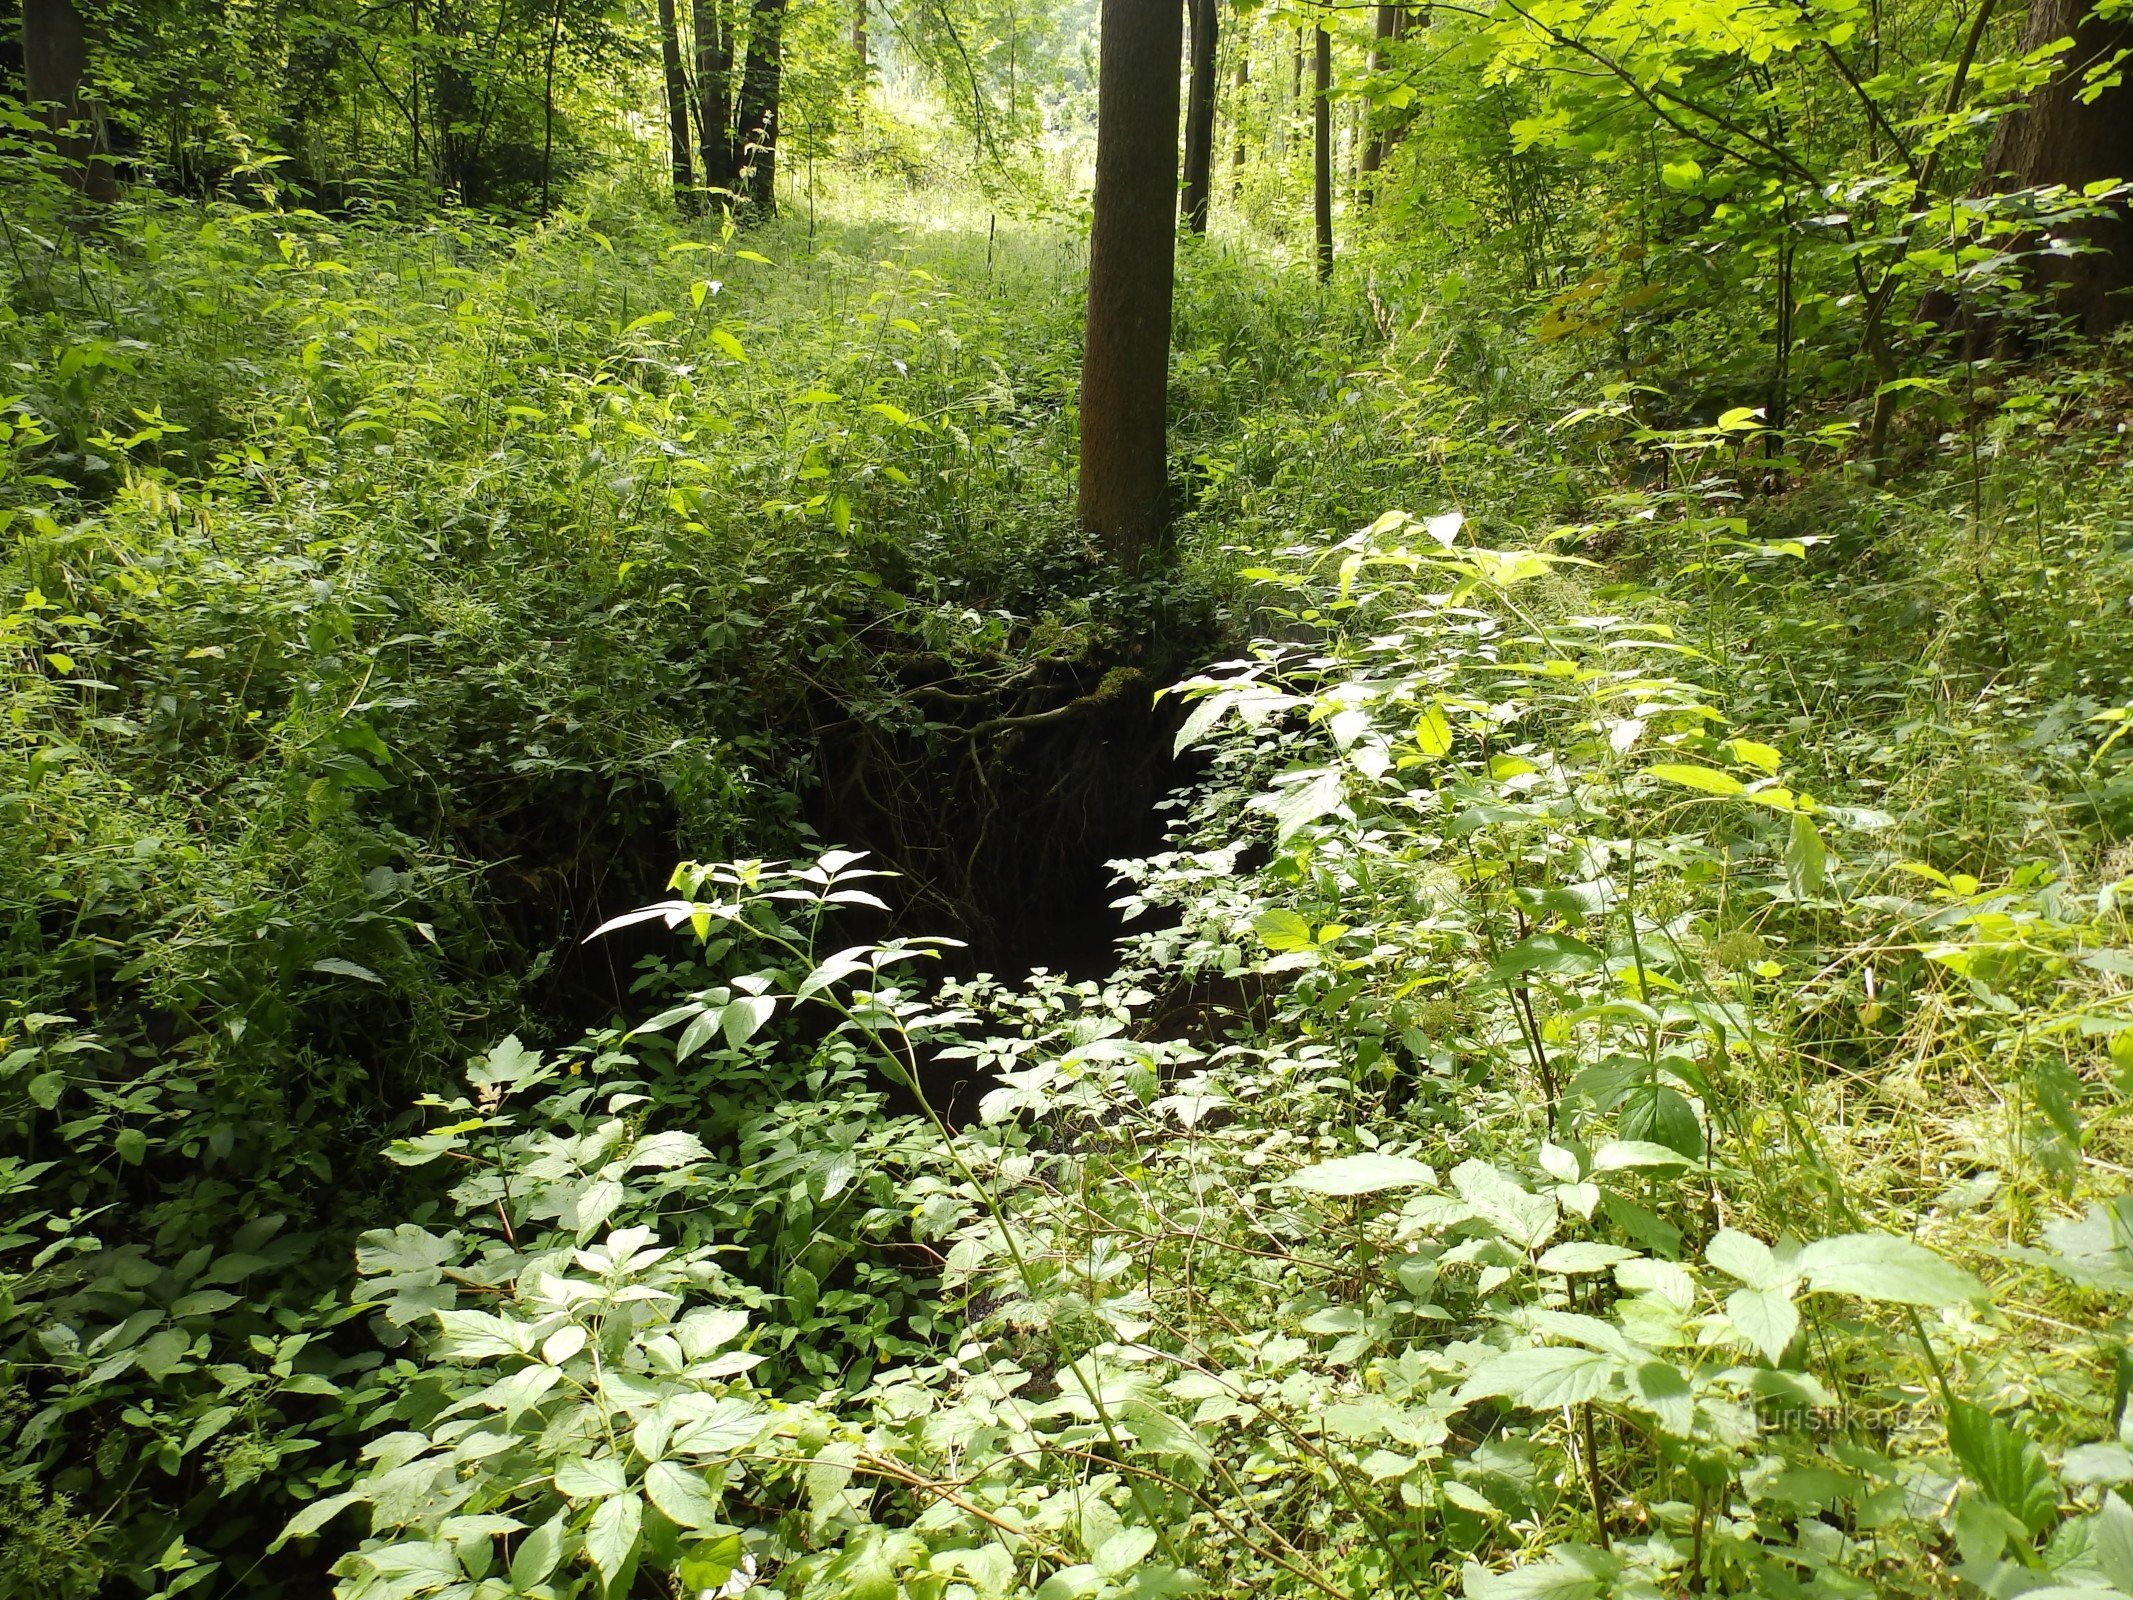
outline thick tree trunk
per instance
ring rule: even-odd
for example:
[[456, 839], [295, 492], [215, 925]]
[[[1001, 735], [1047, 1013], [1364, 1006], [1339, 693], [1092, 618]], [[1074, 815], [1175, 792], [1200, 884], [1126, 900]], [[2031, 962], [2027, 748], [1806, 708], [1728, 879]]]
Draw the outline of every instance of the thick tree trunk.
[[[2055, 77], [1998, 129], [1986, 162], [1987, 181], [2013, 188], [2059, 184], [2077, 192], [2089, 182], [2133, 178], [2133, 83], [2109, 88], [2085, 105], [2080, 96], [2088, 71], [2133, 49], [2133, 20], [2099, 18], [2086, 0], [2031, 0], [2021, 48], [2028, 51], [2068, 36], [2074, 41]], [[2055, 289], [2061, 306], [2093, 334], [2105, 333], [2133, 314], [2126, 290], [2133, 285], [2133, 213], [2121, 202], [2106, 216], [2071, 228], [2091, 249], [2075, 255], [2045, 254], [2033, 265], [2034, 280]]]
[[1331, 67], [1331, 35], [1328, 27], [1322, 26], [1313, 31], [1313, 207], [1316, 268], [1320, 282], [1330, 281], [1334, 261], [1332, 170]]
[[108, 147], [101, 110], [85, 92], [90, 36], [85, 19], [72, 0], [23, 0], [22, 35], [25, 87], [28, 101], [44, 108], [42, 113], [75, 186], [91, 198], [107, 201], [117, 198], [115, 178], [107, 158]]
[[1123, 563], [1134, 563], [1165, 532], [1168, 516], [1166, 413], [1178, 181], [1179, 60], [1182, 14], [1179, 0], [1102, 0], [1096, 170], [1080, 412], [1079, 512], [1084, 528]]
[[705, 186], [730, 190], [734, 183], [732, 78], [734, 42], [727, 7], [729, 0], [692, 0], [698, 100], [697, 115], [698, 148]]
[[1187, 0], [1189, 24], [1189, 76], [1185, 116], [1184, 179], [1181, 200], [1182, 214], [1192, 233], [1204, 235], [1208, 229], [1216, 109], [1219, 0]]
[[689, 92], [680, 44], [675, 0], [658, 0], [658, 18], [661, 35], [661, 52], [670, 139], [672, 178], [677, 204], [685, 212], [694, 212], [697, 203], [690, 137]]
[[782, 64], [782, 36], [787, 0], [753, 0], [751, 25], [736, 114], [736, 189], [766, 216], [776, 210], [775, 170]]

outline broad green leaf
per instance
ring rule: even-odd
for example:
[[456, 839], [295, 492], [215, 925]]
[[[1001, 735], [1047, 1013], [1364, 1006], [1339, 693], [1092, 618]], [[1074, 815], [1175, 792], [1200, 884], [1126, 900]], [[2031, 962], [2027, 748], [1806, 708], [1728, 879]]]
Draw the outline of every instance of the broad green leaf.
[[1683, 787], [1718, 796], [1737, 796], [1746, 792], [1746, 785], [1731, 775], [1717, 769], [1683, 764], [1659, 764], [1646, 769], [1646, 775]]
[[1606, 1270], [1621, 1262], [1635, 1258], [1636, 1252], [1619, 1246], [1589, 1241], [1572, 1241], [1553, 1246], [1539, 1257], [1537, 1264], [1542, 1271], [1567, 1275], [1577, 1275]]
[[1573, 974], [1592, 970], [1603, 964], [1605, 959], [1600, 951], [1571, 935], [1544, 931], [1530, 935], [1504, 950], [1491, 966], [1491, 978], [1498, 983], [1510, 984], [1532, 974]]
[[1490, 1359], [1472, 1373], [1452, 1400], [1456, 1408], [1483, 1398], [1500, 1397], [1527, 1409], [1548, 1410], [1593, 1399], [1606, 1392], [1622, 1364], [1615, 1356], [1578, 1347], [1546, 1346], [1514, 1350]]
[[1859, 1233], [1820, 1240], [1806, 1246], [1798, 1257], [1798, 1268], [1813, 1289], [1823, 1292], [1848, 1293], [1869, 1301], [1939, 1307], [1988, 1299], [1986, 1288], [1975, 1278], [1915, 1242], [1888, 1235]]
[[569, 1512], [562, 1511], [524, 1537], [513, 1552], [509, 1567], [510, 1582], [515, 1590], [524, 1591], [545, 1581], [560, 1561], [569, 1521]]
[[1799, 1317], [1789, 1292], [1781, 1288], [1746, 1288], [1732, 1292], [1726, 1302], [1727, 1316], [1737, 1330], [1774, 1365], [1778, 1364], [1798, 1331]]
[[1749, 1235], [1730, 1228], [1722, 1228], [1712, 1239], [1705, 1252], [1706, 1260], [1713, 1266], [1753, 1288], [1769, 1288], [1788, 1280], [1789, 1276], [1778, 1267], [1775, 1257], [1767, 1245]]
[[269, 1548], [274, 1551], [290, 1540], [310, 1537], [315, 1534], [340, 1511], [353, 1504], [362, 1503], [364, 1498], [360, 1492], [350, 1491], [318, 1499], [305, 1506], [286, 1523]]
[[608, 1595], [613, 1596], [626, 1592], [629, 1574], [634, 1570], [643, 1512], [643, 1502], [636, 1494], [620, 1494], [602, 1501], [594, 1513], [585, 1537], [586, 1552], [600, 1574]]
[[1453, 743], [1453, 731], [1440, 703], [1429, 707], [1418, 720], [1412, 740], [1422, 755], [1432, 760], [1441, 758], [1449, 752]]
[[645, 1492], [653, 1504], [671, 1520], [684, 1528], [699, 1529], [714, 1525], [718, 1520], [718, 1508], [701, 1472], [667, 1460], [653, 1462], [647, 1471], [644, 1483]]
[[623, 1494], [628, 1486], [623, 1463], [612, 1455], [596, 1458], [569, 1457], [558, 1464], [552, 1477], [558, 1492], [573, 1500], [604, 1499]]
[[1402, 1188], [1433, 1187], [1438, 1180], [1432, 1167], [1410, 1158], [1371, 1153], [1320, 1162], [1293, 1174], [1278, 1185], [1328, 1196], [1355, 1196]]
[[1339, 809], [1345, 799], [1341, 773], [1331, 769], [1318, 772], [1307, 779], [1287, 786], [1275, 795], [1270, 808], [1277, 827], [1277, 842], [1285, 843], [1305, 826]]
[[1253, 922], [1254, 933], [1271, 949], [1280, 952], [1314, 947], [1310, 924], [1301, 916], [1292, 910], [1276, 908], [1260, 914]]
[[1115, 1579], [1124, 1578], [1155, 1549], [1158, 1539], [1153, 1531], [1143, 1527], [1128, 1527], [1110, 1536], [1092, 1554], [1092, 1563], [1105, 1578]]
[[1984, 1490], [1991, 1500], [2020, 1521], [2032, 1534], [2041, 1532], [2057, 1513], [2058, 1487], [2048, 1462], [2035, 1442], [1984, 1408], [1962, 1400], [1950, 1402], [1947, 1427], [1950, 1446], [1967, 1475]]

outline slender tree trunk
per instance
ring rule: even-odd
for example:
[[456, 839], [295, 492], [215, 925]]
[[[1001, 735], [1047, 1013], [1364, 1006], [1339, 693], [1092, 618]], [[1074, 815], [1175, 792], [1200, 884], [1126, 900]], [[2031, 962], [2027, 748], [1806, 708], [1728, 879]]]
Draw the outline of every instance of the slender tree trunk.
[[672, 179], [678, 207], [686, 213], [695, 211], [697, 199], [690, 138], [689, 92], [680, 44], [675, 0], [658, 0], [658, 15], [666, 105], [669, 126]]
[[44, 106], [42, 114], [57, 149], [67, 162], [69, 180], [88, 197], [106, 202], [116, 198], [116, 181], [108, 159], [108, 144], [102, 111], [85, 92], [90, 42], [86, 21], [72, 0], [23, 0], [22, 36], [25, 88], [30, 103]]
[[734, 184], [736, 164], [732, 146], [732, 90], [733, 40], [726, 0], [692, 0], [698, 97], [697, 122], [699, 153], [705, 186], [730, 190]]
[[[2025, 106], [2001, 123], [1986, 161], [1987, 181], [2014, 188], [2060, 184], [2076, 192], [2091, 182], [2133, 178], [2133, 83], [2115, 85], [2085, 104], [2080, 96], [2088, 73], [2133, 49], [2133, 19], [2104, 20], [2086, 0], [2031, 0], [2020, 47], [2028, 52], [2065, 37], [2074, 41], [2055, 76]], [[2087, 333], [2102, 334], [2133, 316], [2127, 289], [2133, 285], [2133, 214], [2122, 201], [2104, 216], [2068, 229], [2090, 248], [2076, 254], [2045, 253], [2033, 263], [2032, 279], [2055, 290], [2062, 309], [2077, 317]]]
[[1204, 235], [1208, 228], [1211, 191], [1217, 91], [1217, 61], [1220, 0], [1187, 0], [1189, 43], [1189, 80], [1185, 114], [1184, 171], [1181, 208], [1188, 227], [1195, 234]]
[[1237, 40], [1237, 57], [1234, 72], [1231, 118], [1232, 144], [1231, 166], [1233, 195], [1241, 197], [1247, 160], [1245, 121], [1247, 95], [1250, 82], [1249, 69], [1250, 57], [1249, 38], [1240, 34]]
[[868, 35], [868, 0], [853, 0], [851, 37], [852, 46], [862, 81], [866, 78], [870, 65]]
[[545, 53], [543, 87], [543, 136], [541, 194], [541, 210], [544, 215], [550, 210], [554, 136], [554, 82], [563, 13], [563, 0], [555, 0]]
[[1178, 0], [1102, 0], [1097, 148], [1080, 417], [1079, 514], [1084, 528], [1124, 564], [1134, 563], [1162, 536], [1168, 521], [1166, 409], [1177, 209], [1179, 84], [1182, 9]]
[[747, 51], [742, 76], [736, 118], [736, 187], [764, 216], [775, 212], [775, 169], [782, 63], [782, 33], [787, 0], [754, 0]]
[[1330, 17], [1314, 33], [1313, 62], [1313, 195], [1314, 235], [1317, 276], [1322, 283], [1331, 280], [1334, 262], [1332, 165], [1331, 70]]
[[[1368, 70], [1373, 83], [1387, 66], [1386, 46], [1401, 37], [1404, 6], [1381, 4], [1376, 7], [1373, 45], [1369, 55]], [[1362, 156], [1362, 168], [1366, 178], [1373, 178], [1381, 169], [1387, 148], [1386, 132], [1378, 117], [1366, 104], [1365, 113], [1369, 134]], [[1365, 204], [1373, 202], [1375, 183], [1366, 181], [1361, 187], [1358, 198]]]

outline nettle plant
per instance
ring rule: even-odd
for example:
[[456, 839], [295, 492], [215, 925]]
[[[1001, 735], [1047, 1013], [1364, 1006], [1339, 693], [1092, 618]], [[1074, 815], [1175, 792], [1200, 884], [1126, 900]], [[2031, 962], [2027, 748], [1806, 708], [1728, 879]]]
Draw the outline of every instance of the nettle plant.
[[[1890, 819], [1816, 800], [1683, 675], [1697, 657], [1653, 622], [1581, 614], [1565, 555], [1480, 549], [1454, 519], [1388, 518], [1305, 566], [1282, 641], [1184, 687], [1210, 763], [1162, 856], [1126, 865], [1128, 911], [1165, 910], [1109, 983], [919, 982], [923, 941], [822, 949], [840, 907], [873, 904], [856, 857], [685, 867], [653, 917], [695, 935], [678, 1005], [545, 1060], [507, 1041], [396, 1159], [461, 1165], [450, 1225], [425, 1217], [365, 1241], [369, 1297], [398, 1353], [365, 1474], [291, 1524], [296, 1539], [361, 1503], [372, 1531], [337, 1567], [347, 1596], [686, 1593], [1066, 1600], [1195, 1592], [1589, 1597], [1676, 1594], [2133, 1594], [2121, 1327], [2133, 1276], [2133, 1202], [2081, 1191], [2123, 1022], [2110, 991], [2116, 908], [2029, 877], [1996, 890], [1903, 863]], [[1901, 1007], [1934, 1014], [2034, 1088], [2015, 1128], [2055, 1133], [2050, 1180], [2077, 1206], [2012, 1248], [1955, 1200], [1910, 1208], [1926, 1237], [1894, 1227], [1863, 1198], [1811, 1050], [1835, 1009], [1872, 1029]], [[991, 1076], [971, 1123], [952, 1126], [935, 1102], [946, 1074]]]

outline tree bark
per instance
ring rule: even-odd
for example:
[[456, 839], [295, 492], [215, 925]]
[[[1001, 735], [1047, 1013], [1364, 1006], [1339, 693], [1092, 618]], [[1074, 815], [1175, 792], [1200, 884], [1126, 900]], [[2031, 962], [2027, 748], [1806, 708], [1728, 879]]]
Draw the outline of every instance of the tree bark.
[[[1369, 55], [1368, 70], [1373, 80], [1385, 70], [1387, 63], [1386, 46], [1400, 38], [1403, 32], [1404, 6], [1381, 4], [1376, 7], [1373, 45]], [[1377, 114], [1366, 105], [1365, 113], [1369, 134], [1362, 156], [1362, 168], [1367, 180], [1381, 169], [1387, 149], [1387, 134]], [[1365, 181], [1359, 192], [1359, 199], [1367, 205], [1374, 199], [1374, 183]]]
[[851, 42], [861, 76], [863, 80], [870, 69], [868, 37], [868, 0], [853, 0]]
[[1331, 34], [1327, 25], [1314, 29], [1313, 62], [1313, 205], [1316, 270], [1320, 283], [1330, 281], [1334, 264], [1332, 165], [1331, 77]]
[[1168, 516], [1166, 410], [1177, 207], [1179, 86], [1182, 8], [1178, 0], [1102, 0], [1097, 145], [1084, 358], [1080, 402], [1079, 515], [1084, 528], [1123, 564], [1135, 564], [1166, 531]]
[[53, 136], [55, 147], [67, 162], [69, 179], [84, 195], [103, 202], [116, 199], [116, 180], [108, 159], [108, 144], [101, 110], [85, 92], [89, 53], [89, 29], [73, 0], [23, 0], [22, 41], [26, 98], [33, 106], [43, 104], [42, 116]]
[[1184, 182], [1181, 197], [1182, 212], [1190, 231], [1201, 236], [1208, 232], [1217, 92], [1217, 61], [1220, 0], [1187, 0], [1189, 40], [1189, 75], [1185, 117]]
[[[1999, 126], [1986, 161], [1987, 182], [2008, 188], [2061, 184], [2076, 192], [2090, 182], [2133, 178], [2133, 83], [2107, 89], [2086, 105], [2079, 96], [2088, 71], [2133, 48], [2133, 20], [2103, 20], [2085, 0], [2031, 0], [2020, 48], [2026, 52], [2068, 36], [2074, 41], [2053, 79]], [[2126, 291], [2133, 283], [2133, 212], [2121, 201], [2106, 215], [2067, 229], [2090, 248], [2075, 255], [2044, 254], [2032, 264], [2032, 280], [2054, 291], [2060, 304], [2089, 334], [2104, 334], [2133, 315]]]
[[782, 66], [782, 36], [787, 0], [754, 0], [736, 116], [735, 160], [738, 168], [734, 187], [765, 216], [776, 211], [775, 168]]
[[680, 45], [675, 0], [658, 0], [658, 19], [661, 35], [661, 53], [669, 127], [672, 176], [677, 205], [686, 213], [695, 211], [697, 200], [690, 139], [689, 91]]
[[1237, 41], [1237, 55], [1233, 84], [1231, 127], [1233, 141], [1231, 162], [1233, 193], [1241, 197], [1247, 158], [1245, 120], [1247, 93], [1250, 82], [1250, 52], [1248, 36], [1240, 35]]
[[734, 183], [732, 78], [734, 42], [725, 0], [691, 0], [698, 94], [697, 119], [698, 150], [705, 186], [730, 190]]

